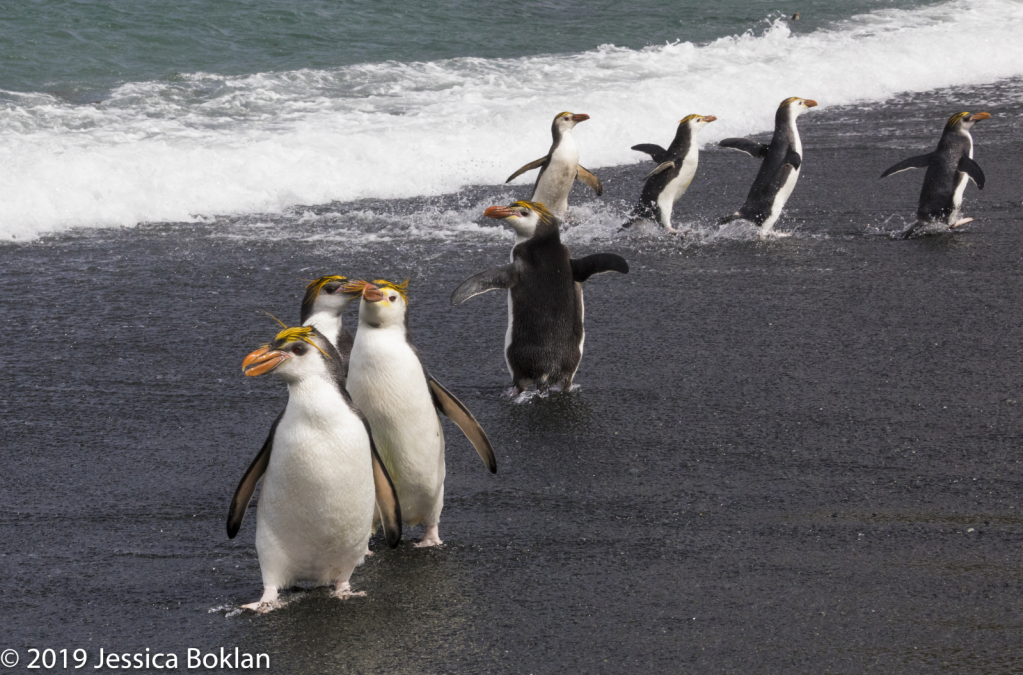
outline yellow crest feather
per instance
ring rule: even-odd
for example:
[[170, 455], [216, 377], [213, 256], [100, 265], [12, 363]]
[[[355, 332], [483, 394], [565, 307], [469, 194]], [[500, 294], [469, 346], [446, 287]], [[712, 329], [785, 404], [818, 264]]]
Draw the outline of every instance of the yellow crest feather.
[[542, 202], [533, 202], [524, 200], [520, 200], [513, 203], [511, 206], [525, 208], [536, 212], [541, 219], [547, 221], [551, 220], [555, 217]]
[[313, 302], [325, 285], [332, 282], [348, 282], [347, 277], [338, 275], [329, 275], [318, 278], [312, 281], [307, 285], [303, 301], [304, 304]]
[[314, 329], [310, 326], [295, 327], [285, 328], [276, 335], [274, 340], [274, 344], [286, 344], [297, 341], [302, 341], [308, 343], [319, 351], [326, 357], [331, 357], [325, 352], [313, 341]]
[[953, 115], [949, 118], [945, 126], [945, 130], [950, 130], [964, 118], [972, 114], [969, 112], [961, 112]]
[[[408, 293], [408, 287], [409, 281], [407, 278], [402, 284], [396, 284], [383, 279], [376, 279], [372, 283], [383, 290], [385, 288], [394, 290], [400, 294], [407, 305], [409, 304]], [[370, 282], [363, 279], [359, 279], [350, 282], [344, 287], [343, 292], [348, 295], [359, 296], [361, 297], [364, 292], [366, 287]]]
[[373, 283], [381, 289], [387, 288], [395, 291], [400, 294], [407, 305], [409, 304], [408, 295], [409, 278], [400, 284], [398, 284], [382, 279], [376, 279]]
[[687, 124], [694, 119], [702, 117], [702, 115], [695, 114], [691, 114], [679, 121], [679, 125]]
[[554, 119], [556, 120], [562, 117], [567, 116], [573, 115], [573, 113], [569, 111], [565, 111], [556, 115]]
[[794, 102], [804, 100], [799, 97], [789, 97], [782, 102], [779, 107], [780, 108], [786, 107], [788, 105]]

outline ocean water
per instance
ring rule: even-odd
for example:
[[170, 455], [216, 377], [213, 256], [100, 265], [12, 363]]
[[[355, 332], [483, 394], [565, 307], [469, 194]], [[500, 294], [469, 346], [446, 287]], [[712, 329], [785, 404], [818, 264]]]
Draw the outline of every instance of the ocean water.
[[[1023, 3], [1005, 0], [919, 3], [460, 3], [437, 7], [307, 3], [286, 9], [266, 3], [8, 3], [0, 17], [0, 321], [6, 336], [0, 392], [0, 650], [17, 649], [23, 669], [36, 649], [86, 649], [91, 670], [100, 653], [244, 651], [269, 654], [273, 672], [300, 673], [986, 673], [1023, 671], [1019, 646], [1023, 611], [1021, 231], [1023, 127]], [[287, 397], [280, 381], [241, 376], [240, 360], [277, 330], [265, 312], [294, 322], [306, 279], [329, 273], [411, 280], [411, 334], [428, 368], [472, 410], [494, 441], [499, 473], [487, 474], [473, 449], [449, 423], [443, 548], [384, 547], [352, 575], [367, 597], [340, 603], [318, 589], [290, 593], [288, 607], [261, 618], [237, 611], [261, 593], [253, 510], [234, 541], [223, 532], [230, 496]], [[496, 292], [451, 308], [448, 295], [465, 277], [506, 261], [512, 235], [481, 212], [528, 195], [531, 175], [506, 185], [503, 178], [548, 149], [550, 118], [565, 108], [593, 116], [576, 130], [583, 161], [606, 185], [601, 198], [576, 185], [562, 236], [575, 255], [613, 250], [630, 260], [630, 275], [600, 275], [586, 283], [586, 351], [571, 394], [511, 399], [503, 355], [506, 303]], [[963, 230], [897, 240], [914, 216], [921, 172], [877, 179], [894, 162], [932, 149], [948, 116], [963, 110], [991, 112], [972, 132], [987, 187], [967, 187]], [[748, 156], [714, 146], [725, 135], [767, 137], [777, 102], [794, 94], [822, 104], [798, 120], [805, 150], [800, 181], [777, 228], [790, 237], [762, 240], [744, 223], [715, 224], [742, 203], [758, 165]], [[651, 165], [631, 144], [669, 141], [679, 118], [693, 112], [712, 115], [695, 180], [674, 211], [680, 238], [646, 225], [618, 232]]]
[[821, 112], [845, 104], [881, 104], [897, 94], [997, 82], [1023, 73], [1023, 6], [1014, 0], [956, 0], [937, 3], [839, 3], [802, 6], [799, 22], [766, 3], [641, 3], [624, 10], [617, 4], [456, 3], [441, 11], [424, 8], [399, 12], [323, 4], [282, 11], [260, 3], [186, 3], [172, 10], [150, 2], [129, 11], [113, 3], [23, 3], [0, 23], [4, 52], [0, 77], [0, 239], [21, 241], [75, 227], [132, 226], [142, 222], [195, 222], [219, 216], [268, 214], [338, 202], [452, 194], [471, 186], [500, 184], [515, 168], [541, 155], [549, 145], [549, 122], [562, 109], [593, 116], [577, 133], [584, 165], [597, 169], [642, 161], [631, 145], [670, 136], [675, 120], [694, 112], [720, 118], [700, 135], [704, 143], [770, 129], [777, 101], [793, 95], [817, 99]]

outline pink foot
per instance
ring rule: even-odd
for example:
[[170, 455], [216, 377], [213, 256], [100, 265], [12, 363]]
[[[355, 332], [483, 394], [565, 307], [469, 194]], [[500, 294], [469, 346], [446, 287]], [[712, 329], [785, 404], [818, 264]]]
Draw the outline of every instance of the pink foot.
[[419, 541], [412, 545], [416, 548], [422, 548], [442, 545], [443, 543], [439, 536], [439, 525], [436, 524], [427, 526], [423, 538]]
[[265, 587], [263, 595], [258, 602], [250, 603], [242, 606], [242, 609], [248, 610], [263, 614], [270, 612], [283, 606], [283, 604], [278, 598], [278, 592], [276, 587]]
[[335, 590], [330, 594], [334, 597], [342, 600], [346, 600], [352, 597], [366, 597], [366, 592], [354, 592], [351, 588], [349, 581], [342, 581], [335, 584]]

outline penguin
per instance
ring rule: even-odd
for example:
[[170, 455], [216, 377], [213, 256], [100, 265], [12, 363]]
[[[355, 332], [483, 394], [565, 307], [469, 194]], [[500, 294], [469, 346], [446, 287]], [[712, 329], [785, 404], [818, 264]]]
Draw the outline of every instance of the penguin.
[[796, 125], [796, 118], [811, 108], [819, 105], [814, 100], [791, 97], [781, 103], [776, 113], [774, 134], [770, 144], [766, 145], [746, 139], [730, 138], [720, 141], [719, 146], [739, 150], [763, 161], [743, 206], [736, 213], [721, 220], [721, 224], [737, 219], [748, 220], [761, 227], [762, 236], [769, 234], [780, 215], [784, 206], [794, 189], [800, 173], [802, 157], [802, 145]]
[[347, 277], [339, 275], [327, 275], [312, 281], [307, 285], [300, 309], [300, 323], [304, 326], [313, 326], [328, 339], [341, 355], [346, 371], [349, 357], [354, 338], [343, 326], [342, 313], [353, 303], [353, 298], [343, 293], [344, 285], [349, 281]]
[[[345, 375], [347, 374], [350, 353], [353, 340], [351, 334], [342, 326], [342, 313], [354, 300], [342, 292], [348, 278], [340, 275], [328, 275], [312, 281], [307, 285], [300, 311], [301, 325], [315, 327], [332, 345], [338, 352], [338, 363]], [[271, 445], [268, 439], [248, 468], [240, 481], [229, 512], [228, 532], [230, 539], [236, 535], [254, 489], [269, 464]], [[244, 505], [239, 502], [247, 489], [247, 495], [244, 499]]]
[[438, 412], [444, 413], [460, 428], [473, 445], [491, 473], [496, 473], [497, 467], [492, 445], [483, 429], [464, 405], [426, 371], [410, 338], [408, 328], [408, 282], [394, 284], [385, 280], [350, 282], [345, 289], [346, 293], [360, 298], [359, 325], [352, 349], [348, 385], [353, 400], [368, 418], [379, 453], [393, 480], [405, 523], [412, 526], [422, 523], [425, 527], [424, 535], [415, 547], [440, 546], [439, 521], [443, 505], [445, 469], [445, 440]]
[[451, 297], [451, 305], [458, 305], [475, 295], [496, 289], [510, 289], [511, 307], [505, 345], [506, 362], [517, 393], [533, 388], [543, 391], [553, 388], [568, 392], [581, 360], [585, 335], [583, 297], [581, 283], [594, 274], [613, 271], [625, 274], [629, 271], [628, 263], [620, 256], [606, 252], [572, 260], [569, 250], [561, 243], [558, 220], [544, 205], [532, 202], [518, 201], [509, 206], [493, 206], [484, 211], [487, 217], [504, 220], [517, 230], [529, 230], [535, 232], [531, 238], [514, 246], [512, 263], [477, 274], [460, 284]]
[[690, 115], [679, 121], [675, 136], [667, 150], [655, 144], [634, 145], [632, 149], [649, 154], [658, 166], [644, 178], [645, 183], [639, 202], [634, 208], [629, 220], [622, 227], [627, 228], [639, 220], [650, 219], [660, 223], [670, 234], [678, 233], [671, 225], [671, 217], [674, 204], [687, 190], [695, 175], [698, 163], [699, 147], [694, 138], [697, 132], [709, 123], [717, 120], [715, 116]]
[[[265, 478], [257, 510], [256, 545], [265, 590], [259, 601], [243, 607], [262, 613], [279, 607], [278, 590], [302, 581], [334, 585], [333, 596], [343, 599], [364, 593], [353, 593], [350, 583], [351, 572], [363, 561], [376, 509], [383, 524], [389, 546], [396, 547], [401, 538], [401, 510], [393, 484], [375, 447], [368, 422], [345, 391], [345, 377], [337, 351], [321, 333], [309, 326], [282, 329], [271, 343], [249, 354], [243, 361], [243, 373], [250, 377], [272, 372], [288, 383], [288, 406], [273, 423], [259, 458], [266, 457]], [[242, 482], [233, 500], [228, 521], [228, 536], [235, 537], [256, 484]]]
[[590, 119], [589, 115], [561, 112], [554, 119], [552, 125], [553, 142], [549, 151], [545, 156], [531, 162], [518, 169], [507, 179], [506, 183], [526, 172], [537, 168], [541, 168], [530, 201], [544, 203], [556, 216], [563, 217], [567, 210], [569, 193], [576, 179], [581, 180], [594, 190], [597, 196], [602, 195], [602, 185], [597, 177], [579, 164], [579, 153], [571, 131], [579, 123]]
[[976, 122], [988, 119], [992, 116], [985, 112], [977, 113], [961, 112], [949, 117], [935, 152], [909, 158], [894, 165], [882, 173], [881, 178], [910, 169], [927, 168], [919, 200], [916, 222], [902, 234], [902, 239], [908, 239], [919, 226], [929, 223], [944, 222], [952, 229], [971, 222], [973, 218], [960, 219], [962, 199], [968, 181], [973, 180], [979, 189], [983, 189], [985, 182], [984, 174], [980, 167], [973, 159], [973, 141], [970, 130]]

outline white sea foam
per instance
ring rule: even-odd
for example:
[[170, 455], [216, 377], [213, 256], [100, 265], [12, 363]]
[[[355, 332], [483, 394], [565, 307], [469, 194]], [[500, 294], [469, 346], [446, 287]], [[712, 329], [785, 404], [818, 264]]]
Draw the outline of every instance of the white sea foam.
[[698, 45], [684, 42], [638, 50], [606, 46], [580, 54], [491, 60], [467, 58], [427, 63], [389, 63], [233, 77], [198, 72], [169, 82], [128, 83], [97, 104], [72, 104], [49, 95], [0, 92], [0, 239], [25, 239], [75, 226], [127, 226], [146, 221], [188, 221], [215, 214], [273, 213], [289, 207], [370, 198], [396, 198], [449, 193], [471, 184], [500, 184], [511, 171], [548, 150], [550, 118], [562, 109], [589, 113], [593, 118], [576, 130], [583, 163], [590, 168], [641, 161], [629, 147], [638, 142], [663, 141], [677, 119], [689, 113], [714, 114], [720, 119], [701, 133], [703, 143], [771, 128], [776, 103], [791, 94], [817, 99], [823, 108], [860, 101], [883, 101], [897, 93], [990, 82], [1023, 74], [1023, 4], [1015, 0], [958, 0], [915, 10], [879, 10], [810, 34], [795, 36], [781, 19], [761, 31]]

